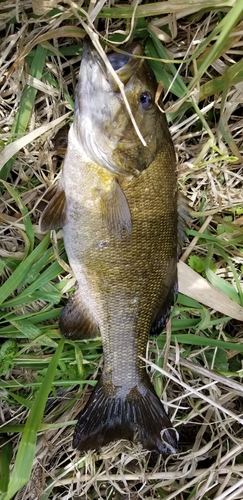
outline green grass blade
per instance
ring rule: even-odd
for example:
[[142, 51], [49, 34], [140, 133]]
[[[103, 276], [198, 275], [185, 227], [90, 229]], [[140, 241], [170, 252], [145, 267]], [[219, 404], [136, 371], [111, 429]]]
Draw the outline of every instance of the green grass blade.
[[[181, 98], [185, 96], [187, 92], [187, 88], [173, 63], [165, 63], [158, 61], [150, 60], [148, 61], [154, 72], [156, 77], [157, 81], [162, 81], [165, 88], [170, 90], [172, 92], [178, 97]], [[170, 59], [166, 50], [156, 36], [151, 30], [148, 30], [150, 37], [147, 41], [145, 47], [145, 56], [164, 59]]]
[[[224, 349], [226, 349], [243, 353], [243, 343], [238, 342], [230, 342], [223, 340], [214, 339], [197, 335], [191, 334], [171, 334], [171, 342], [177, 342], [180, 344], [187, 344], [197, 346], [204, 346], [216, 348], [217, 347]], [[166, 335], [163, 334], [158, 337], [157, 341], [160, 348], [164, 347], [166, 340]]]
[[[30, 320], [33, 325], [37, 323], [42, 323], [50, 319], [55, 319], [59, 316], [62, 309], [63, 308], [58, 308], [54, 309], [51, 305], [51, 309], [47, 309], [40, 312], [41, 311], [32, 312], [34, 313], [23, 314], [20, 316], [16, 316], [11, 310], [9, 313], [5, 314], [5, 319], [9, 322], [14, 321], [19, 322], [20, 321]], [[6, 332], [8, 331], [7, 329], [12, 327], [6, 327]], [[0, 331], [0, 337], [2, 332], [3, 331]]]
[[230, 88], [232, 88], [234, 80], [241, 75], [241, 83], [243, 79], [242, 75], [243, 71], [243, 63], [242, 58], [237, 64], [236, 68], [234, 64], [231, 68], [231, 72], [227, 71], [225, 75], [223, 92], [222, 95], [220, 117], [220, 123], [219, 121], [220, 130], [225, 140], [228, 144], [233, 154], [242, 161], [242, 156], [238, 148], [230, 130], [230, 127], [228, 123], [229, 118], [228, 114], [224, 112], [226, 107], [227, 98]]
[[47, 248], [50, 242], [50, 236], [48, 233], [41, 242], [25, 260], [21, 262], [17, 268], [4, 284], [1, 286], [0, 293], [0, 304], [2, 304], [10, 294], [14, 292], [20, 285], [34, 262], [40, 257]]
[[[161, 1], [163, 2], [156, 1], [142, 4], [137, 6], [135, 13], [135, 18], [137, 19], [141, 18], [168, 14], [168, 13], [175, 14], [184, 10], [186, 15], [187, 11], [196, 3], [196, 11], [198, 11], [212, 8], [212, 5], [216, 9], [230, 8], [232, 5], [232, 1], [220, 1], [216, 0], [212, 1], [204, 0], [198, 0], [197, 2], [190, 0], [189, 2], [184, 0], [178, 0], [173, 2], [167, 1]], [[134, 16], [134, 7], [126, 5], [119, 5], [119, 4], [112, 7], [103, 7], [99, 14], [99, 18], [109, 18], [116, 19], [120, 18], [129, 19]]]
[[232, 86], [243, 81], [243, 63], [242, 59], [233, 65], [228, 67], [224, 75], [213, 79], [200, 86], [199, 101], [205, 100], [212, 95], [216, 95], [223, 91], [226, 83], [231, 87]]
[[[232, 300], [241, 305], [242, 295], [242, 293], [239, 297], [239, 295], [233, 286], [225, 280], [216, 275], [210, 268], [210, 263], [212, 259], [213, 253], [213, 246], [210, 247], [208, 253], [206, 260], [206, 264], [205, 269], [206, 276], [210, 283], [227, 295]], [[229, 264], [229, 260], [224, 252], [223, 253], [226, 258], [226, 260]], [[218, 245], [217, 247], [218, 251], [222, 251]]]
[[0, 445], [1, 449], [0, 458], [0, 500], [3, 500], [7, 491], [9, 480], [9, 470], [10, 464], [12, 457], [12, 443], [8, 441], [10, 440], [8, 438], [2, 437], [1, 436]]
[[4, 500], [10, 500], [17, 491], [29, 481], [34, 460], [36, 447], [37, 435], [43, 414], [47, 398], [50, 391], [52, 383], [58, 363], [64, 344], [64, 338], [60, 342], [47, 370], [46, 375], [30, 411], [19, 446], [12, 474], [11, 473], [8, 490]]
[[[232, 8], [215, 28], [210, 35], [200, 47], [200, 52], [209, 44], [214, 37], [218, 35], [217, 41], [215, 43], [204, 59], [197, 71], [197, 73], [190, 83], [188, 88], [191, 89], [195, 87], [202, 77], [206, 72], [208, 68], [212, 63], [218, 57], [221, 52], [221, 48], [227, 38], [229, 37], [238, 21], [243, 14], [243, 4], [242, 0], [236, 0], [236, 1]], [[195, 59], [198, 55], [197, 52], [193, 55]]]
[[[38, 298], [40, 298], [44, 295], [49, 302], [58, 303], [60, 300], [61, 294], [54, 285], [51, 284], [50, 281], [60, 274], [59, 273], [62, 269], [59, 263], [55, 262], [48, 267], [41, 275], [22, 292], [18, 296], [8, 300], [4, 302], [4, 307], [12, 307], [18, 305], [30, 303]], [[21, 286], [25, 283], [21, 282]]]
[[[37, 92], [37, 89], [28, 85], [26, 85], [22, 95], [20, 105], [10, 133], [19, 136], [23, 134], [26, 130], [30, 120], [35, 100]], [[40, 45], [38, 45], [36, 49], [35, 53], [29, 73], [33, 77], [39, 79], [42, 77], [43, 70], [45, 62], [46, 54], [47, 50]], [[15, 161], [16, 155], [14, 155], [3, 167], [0, 172], [0, 179], [6, 180], [13, 166]], [[9, 142], [13, 142], [14, 139], [11, 138]]]
[[228, 264], [232, 272], [236, 285], [239, 297], [239, 302], [243, 307], [243, 292], [239, 278], [235, 268], [232, 262], [229, 258], [226, 252], [220, 247], [216, 244], [215, 243], [215, 247]]

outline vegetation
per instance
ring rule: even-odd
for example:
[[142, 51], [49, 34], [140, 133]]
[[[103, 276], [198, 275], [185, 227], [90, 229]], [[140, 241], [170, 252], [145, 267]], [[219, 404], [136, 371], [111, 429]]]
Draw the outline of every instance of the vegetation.
[[[242, 279], [243, 267], [242, 139], [243, 51], [243, 0], [184, 0], [156, 2], [80, 2], [49, 0], [9, 2], [1, 1], [0, 80], [0, 190], [0, 269], [2, 274], [0, 293], [0, 500], [94, 499], [129, 499], [230, 500], [243, 498], [243, 456], [242, 449], [243, 399], [242, 378], [243, 346], [242, 335], [243, 303]], [[141, 449], [140, 443], [116, 442], [97, 452], [78, 454], [72, 448], [72, 435], [77, 416], [95, 384], [102, 365], [102, 346], [100, 338], [90, 341], [64, 341], [59, 334], [58, 318], [64, 304], [74, 288], [75, 281], [67, 262], [61, 232], [44, 235], [39, 232], [38, 221], [44, 206], [43, 194], [60, 172], [63, 156], [63, 138], [61, 144], [55, 139], [57, 131], [72, 120], [75, 88], [82, 50], [82, 40], [87, 32], [98, 44], [106, 42], [120, 50], [122, 45], [132, 39], [140, 40], [158, 81], [163, 83], [164, 103], [178, 158], [178, 181], [180, 191], [188, 197], [192, 210], [192, 222], [187, 231], [188, 241], [180, 265], [180, 293], [167, 330], [149, 341], [147, 365], [158, 393], [162, 398], [180, 435], [180, 454], [165, 459]], [[197, 272], [193, 286], [186, 284], [192, 270]], [[211, 289], [204, 290], [205, 283], [211, 283]]]

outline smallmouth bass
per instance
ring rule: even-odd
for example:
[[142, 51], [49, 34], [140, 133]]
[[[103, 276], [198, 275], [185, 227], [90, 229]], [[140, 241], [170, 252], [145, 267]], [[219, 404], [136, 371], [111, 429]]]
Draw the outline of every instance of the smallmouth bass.
[[142, 54], [141, 46], [137, 44], [129, 46], [127, 56], [116, 53], [108, 55], [110, 62], [123, 83], [126, 96], [137, 124], [148, 146], [143, 146], [134, 128], [117, 85], [107, 68], [90, 41], [85, 41], [76, 93], [74, 120], [69, 132], [67, 149], [61, 179], [51, 200], [41, 216], [40, 227], [43, 232], [62, 227], [67, 255], [77, 281], [77, 289], [62, 311], [59, 322], [61, 333], [68, 339], [94, 338], [100, 332], [102, 339], [104, 363], [102, 374], [89, 400], [79, 416], [74, 435], [73, 446], [81, 451], [99, 448], [113, 440], [124, 439], [133, 440], [136, 434], [146, 449], [165, 454], [176, 453], [178, 445], [177, 433], [173, 427], [149, 379], [144, 362], [149, 334], [159, 333], [167, 321], [177, 290], [177, 186], [175, 153], [165, 116], [155, 104], [156, 81], [144, 59], [133, 56]]

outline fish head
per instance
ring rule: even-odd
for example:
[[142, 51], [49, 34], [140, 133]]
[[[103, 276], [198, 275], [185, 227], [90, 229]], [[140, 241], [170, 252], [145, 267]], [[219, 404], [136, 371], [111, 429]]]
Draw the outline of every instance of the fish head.
[[[107, 55], [109, 63], [105, 63], [90, 40], [85, 40], [76, 93], [76, 102], [74, 122], [74, 130], [81, 145], [88, 157], [94, 162], [120, 175], [137, 175], [151, 163], [161, 148], [163, 138], [170, 140], [166, 118], [155, 103], [155, 95], [157, 86], [155, 78], [143, 56], [142, 46], [137, 43], [132, 44], [126, 48], [126, 53], [113, 52]], [[130, 117], [121, 91], [116, 78], [114, 78], [114, 72], [121, 82], [132, 113], [138, 128], [147, 145], [143, 145], [137, 133]]]

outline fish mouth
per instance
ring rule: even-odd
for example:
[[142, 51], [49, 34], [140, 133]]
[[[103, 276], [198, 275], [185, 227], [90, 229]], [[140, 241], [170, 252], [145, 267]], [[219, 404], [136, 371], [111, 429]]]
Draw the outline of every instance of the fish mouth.
[[[137, 169], [132, 163], [135, 153], [139, 148], [140, 140], [131, 127], [124, 103], [120, 88], [119, 79], [123, 85], [125, 91], [135, 110], [137, 101], [132, 97], [137, 87], [138, 74], [144, 63], [142, 46], [136, 42], [126, 47], [126, 53], [120, 53], [112, 51], [103, 58], [90, 38], [86, 37], [83, 44], [83, 52], [76, 94], [76, 109], [74, 127], [86, 154], [92, 161], [114, 173], [121, 175], [138, 175], [141, 169]], [[127, 133], [127, 125], [132, 132]], [[130, 167], [124, 166], [126, 157], [126, 164]]]
[[[106, 54], [109, 61], [113, 69], [119, 77], [122, 83], [126, 85], [133, 75], [143, 63], [143, 58], [141, 57], [143, 53], [142, 46], [138, 43], [132, 43], [126, 47], [127, 53], [122, 53], [114, 51]], [[109, 81], [113, 91], [119, 91], [118, 85], [115, 81], [109, 66], [105, 62], [94, 46], [90, 38], [85, 38], [83, 45], [83, 53], [82, 58], [91, 65], [97, 65], [105, 78]]]

